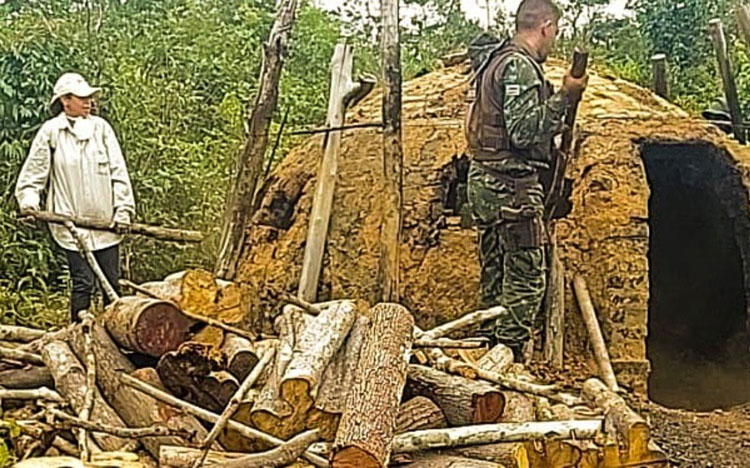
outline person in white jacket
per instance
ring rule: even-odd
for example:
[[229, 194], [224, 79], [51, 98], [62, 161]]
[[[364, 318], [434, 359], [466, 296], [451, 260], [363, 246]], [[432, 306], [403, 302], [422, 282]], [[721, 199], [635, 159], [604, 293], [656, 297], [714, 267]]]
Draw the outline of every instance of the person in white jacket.
[[[55, 116], [44, 123], [34, 138], [27, 158], [20, 172], [15, 193], [22, 214], [32, 214], [41, 207], [42, 195], [46, 190], [46, 210], [60, 214], [108, 220], [114, 224], [129, 225], [135, 212], [133, 192], [125, 162], [116, 135], [107, 121], [91, 114], [94, 96], [100, 89], [89, 85], [83, 77], [76, 73], [65, 73], [56, 81], [50, 106]], [[95, 285], [94, 275], [66, 227], [58, 224], [50, 224], [51, 233], [57, 244], [64, 249], [68, 260], [72, 283], [71, 306], [71, 321], [77, 321], [79, 312], [89, 309]], [[119, 245], [123, 237], [118, 233], [78, 228], [112, 286], [118, 291], [119, 267]], [[109, 302], [104, 294], [105, 305]]]

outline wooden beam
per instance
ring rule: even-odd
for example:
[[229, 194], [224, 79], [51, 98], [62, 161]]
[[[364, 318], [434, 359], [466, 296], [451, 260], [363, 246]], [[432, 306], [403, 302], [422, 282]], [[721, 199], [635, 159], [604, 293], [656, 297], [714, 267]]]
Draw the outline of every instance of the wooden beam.
[[246, 225], [254, 210], [254, 198], [268, 143], [268, 134], [271, 121], [277, 106], [280, 75], [289, 49], [288, 45], [295, 19], [298, 0], [282, 0], [279, 4], [275, 21], [269, 35], [259, 79], [259, 86], [248, 122], [249, 131], [242, 154], [237, 162], [238, 170], [233, 189], [228, 200], [220, 246], [220, 251], [215, 268], [217, 276], [230, 280], [234, 278], [237, 266], [244, 244]]
[[384, 88], [382, 101], [383, 133], [383, 202], [380, 238], [380, 251], [378, 271], [378, 300], [385, 302], [399, 302], [399, 274], [400, 258], [399, 251], [401, 238], [403, 182], [403, 158], [401, 117], [402, 103], [402, 83], [399, 32], [399, 0], [381, 0], [382, 35], [382, 68]]
[[665, 54], [656, 54], [652, 56], [653, 84], [653, 89], [655, 93], [665, 99], [669, 99], [669, 92], [666, 56]]
[[732, 65], [728, 51], [722, 23], [720, 19], [716, 18], [709, 21], [709, 28], [718, 63], [720, 73], [722, 77], [724, 91], [730, 112], [735, 138], [743, 145], [746, 141], [745, 133], [742, 124], [742, 115]]

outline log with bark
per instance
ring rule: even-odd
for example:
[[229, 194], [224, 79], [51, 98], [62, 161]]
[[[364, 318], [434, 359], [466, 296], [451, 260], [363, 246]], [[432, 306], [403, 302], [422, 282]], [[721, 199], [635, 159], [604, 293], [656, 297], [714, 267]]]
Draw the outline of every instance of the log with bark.
[[390, 457], [392, 440], [400, 401], [405, 384], [414, 326], [414, 319], [407, 309], [397, 304], [383, 303], [375, 306], [371, 311], [371, 324], [364, 337], [353, 385], [347, 396], [346, 404], [336, 436], [332, 460], [332, 467], [386, 467]]
[[477, 361], [477, 367], [484, 370], [502, 374], [507, 371], [514, 361], [513, 351], [508, 347], [502, 344], [498, 344], [492, 348]]
[[0, 359], [6, 359], [23, 363], [28, 363], [38, 365], [42, 365], [44, 364], [41, 358], [38, 354], [15, 348], [0, 346]]
[[[222, 389], [222, 385], [231, 374], [226, 373], [217, 375], [212, 373], [222, 372], [221, 356], [213, 346], [190, 341], [182, 344], [177, 350], [166, 353], [162, 356], [157, 365], [157, 370], [162, 381], [168, 389], [178, 397], [217, 412], [222, 410], [233, 392], [231, 388]], [[227, 385], [235, 384], [234, 391], [238, 385], [233, 378]]]
[[106, 308], [102, 320], [110, 334], [121, 347], [130, 350], [156, 357], [160, 357], [167, 352], [172, 351], [189, 338], [190, 328], [195, 322], [183, 314], [173, 303], [154, 299], [135, 296], [124, 296], [114, 302]]
[[[132, 373], [135, 369], [128, 359], [122, 354], [102, 326], [96, 323], [92, 328], [93, 352], [95, 356], [97, 383], [102, 394], [128, 426], [141, 427], [164, 423], [168, 427], [177, 427], [193, 431], [197, 437], [204, 437], [207, 431], [192, 417], [173, 411], [167, 406], [120, 383], [119, 373]], [[181, 445], [190, 445], [191, 441], [176, 437], [149, 437], [142, 440], [145, 447], [154, 457], [158, 457], [160, 444]], [[80, 327], [75, 327], [70, 330], [68, 342], [79, 359], [84, 355], [84, 337]], [[154, 370], [138, 370], [140, 376], [154, 382], [159, 379]]]
[[44, 336], [46, 332], [43, 330], [36, 329], [18, 326], [6, 325], [0, 325], [0, 341], [7, 341], [27, 343], [35, 340]]
[[22, 368], [9, 369], [0, 371], [0, 386], [10, 389], [25, 389], [43, 387], [41, 386], [50, 387], [55, 384], [52, 376], [46, 367], [30, 365]]
[[418, 430], [443, 428], [447, 427], [447, 422], [444, 413], [437, 404], [427, 397], [417, 396], [402, 403], [399, 409], [396, 421], [395, 434]]
[[519, 442], [502, 442], [490, 444], [472, 445], [441, 449], [437, 451], [442, 454], [498, 463], [502, 466], [507, 467], [522, 467], [526, 468], [537, 465], [529, 465], [527, 461], [527, 450], [523, 443]]
[[226, 363], [226, 369], [235, 377], [239, 380], [244, 380], [250, 373], [259, 360], [255, 345], [249, 340], [243, 337], [229, 333], [225, 337], [221, 350]]
[[408, 371], [407, 392], [411, 395], [417, 395], [430, 398], [442, 409], [448, 423], [452, 426], [461, 426], [466, 425], [498, 422], [503, 412], [505, 404], [505, 398], [502, 392], [496, 387], [487, 382], [467, 379], [463, 377], [451, 375], [432, 368], [418, 365], [410, 365]]
[[[46, 344], [42, 351], [42, 356], [55, 381], [55, 387], [65, 398], [77, 414], [81, 413], [84, 407], [86, 384], [86, 371], [84, 367], [70, 348], [66, 342], [55, 340]], [[127, 427], [124, 421], [104, 399], [98, 389], [94, 393], [94, 402], [90, 420], [95, 423], [119, 427]], [[93, 438], [102, 449], [108, 451], [114, 451], [122, 449], [129, 441], [106, 434], [94, 434]]]

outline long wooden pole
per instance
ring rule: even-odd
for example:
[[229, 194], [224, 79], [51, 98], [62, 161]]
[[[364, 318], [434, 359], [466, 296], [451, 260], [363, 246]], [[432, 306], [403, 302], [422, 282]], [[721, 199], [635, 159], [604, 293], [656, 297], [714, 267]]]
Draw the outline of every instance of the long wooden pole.
[[665, 54], [656, 54], [652, 56], [653, 84], [653, 88], [655, 93], [663, 98], [668, 99], [669, 97], [666, 56]]
[[735, 137], [740, 143], [744, 144], [746, 139], [742, 123], [742, 117], [732, 64], [729, 56], [722, 23], [720, 19], [716, 18], [709, 21], [709, 28], [718, 63], [720, 73], [722, 77], [724, 91], [729, 109]]
[[271, 121], [277, 105], [280, 75], [289, 49], [288, 44], [294, 24], [297, 8], [298, 0], [282, 0], [279, 4], [277, 15], [269, 36], [259, 80], [259, 86], [249, 120], [249, 131], [243, 151], [238, 162], [238, 173], [227, 206], [224, 222], [220, 251], [215, 270], [217, 276], [230, 280], [234, 278], [244, 243], [246, 225], [254, 210], [254, 198], [268, 143], [268, 134]]
[[152, 237], [157, 239], [186, 242], [201, 242], [203, 239], [203, 234], [197, 231], [185, 230], [135, 223], [125, 226], [114, 224], [111, 221], [85, 217], [71, 216], [45, 211], [35, 211], [25, 211], [21, 214], [31, 216], [38, 220], [58, 224], [63, 224], [70, 222], [79, 227], [87, 229], [106, 231], [124, 234], [135, 234]]
[[738, 20], [745, 44], [750, 49], [750, 6], [746, 5], [738, 4], [736, 7], [736, 12]]
[[378, 300], [385, 302], [399, 302], [399, 272], [400, 258], [399, 251], [401, 238], [403, 182], [403, 158], [401, 117], [402, 101], [402, 83], [399, 32], [399, 0], [381, 0], [382, 34], [382, 68], [384, 88], [382, 102], [383, 130], [383, 204], [380, 240], [380, 252], [378, 274]]
[[579, 275], [575, 275], [573, 283], [574, 289], [580, 308], [581, 312], [592, 346], [594, 353], [602, 378], [610, 390], [614, 391], [618, 391], [618, 386], [612, 366], [607, 347], [603, 337], [592, 301], [584, 278]]
[[544, 353], [545, 360], [557, 369], [561, 369], [563, 365], [564, 344], [565, 292], [564, 267], [559, 257], [556, 237], [553, 237], [549, 247], [549, 285], [546, 292], [545, 311], [545, 330]]
[[[86, 241], [81, 235], [72, 221], [66, 221], [64, 224], [72, 236], [80, 252], [99, 281], [105, 294], [106, 294], [109, 300], [113, 302], [120, 298], [119, 296], [110, 283], [104, 273], [90, 248], [86, 245]], [[74, 311], [77, 313], [81, 311]]]

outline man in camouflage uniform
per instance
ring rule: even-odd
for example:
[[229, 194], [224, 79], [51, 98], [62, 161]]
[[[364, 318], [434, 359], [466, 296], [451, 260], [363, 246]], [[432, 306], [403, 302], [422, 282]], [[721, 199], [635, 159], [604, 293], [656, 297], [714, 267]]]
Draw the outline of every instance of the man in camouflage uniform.
[[481, 302], [483, 307], [503, 305], [509, 312], [485, 327], [494, 341], [508, 345], [519, 358], [528, 339], [545, 291], [545, 266], [542, 216], [544, 209], [544, 193], [538, 173], [550, 169], [554, 136], [563, 130], [564, 117], [570, 101], [579, 98], [586, 86], [588, 78], [575, 79], [566, 72], [561, 90], [553, 94], [552, 86], [544, 77], [542, 65], [552, 48], [557, 34], [560, 11], [552, 0], [522, 0], [516, 18], [516, 32], [513, 38], [491, 49], [482, 60], [474, 60], [476, 74], [471, 105], [467, 116], [466, 133], [471, 160], [467, 190], [473, 218], [479, 229], [479, 246], [481, 266]]

